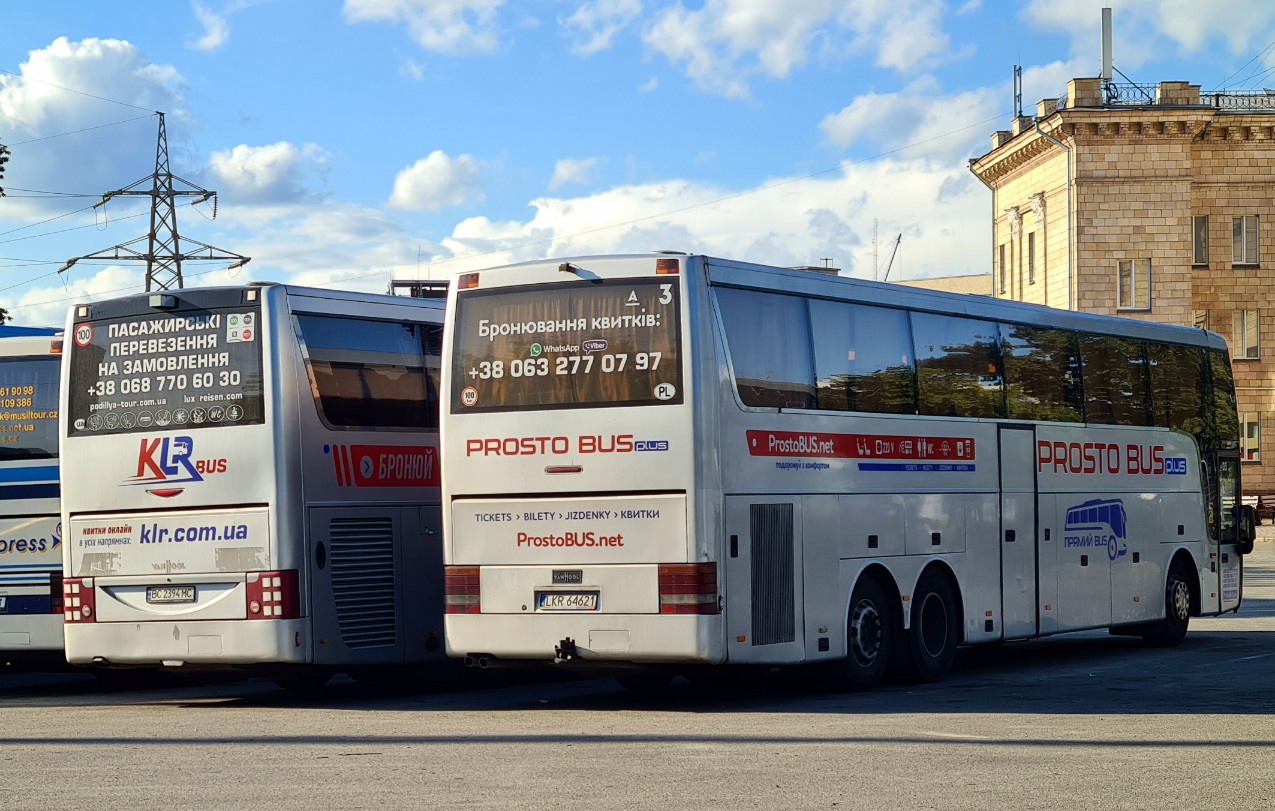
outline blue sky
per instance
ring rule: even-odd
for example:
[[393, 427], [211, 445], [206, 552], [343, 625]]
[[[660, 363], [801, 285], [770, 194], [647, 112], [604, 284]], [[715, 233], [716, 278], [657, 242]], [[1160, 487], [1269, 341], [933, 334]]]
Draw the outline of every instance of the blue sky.
[[[185, 265], [187, 286], [269, 280], [383, 292], [390, 278], [432, 277], [544, 256], [674, 249], [784, 265], [833, 262], [847, 274], [872, 279], [874, 222], [882, 272], [896, 235], [903, 234], [891, 279], [987, 272], [990, 267], [991, 194], [967, 171], [968, 159], [987, 152], [990, 132], [1010, 124], [1012, 65], [1024, 66], [1024, 106], [1064, 93], [1068, 78], [1098, 74], [1100, 2], [1045, 0], [1022, 2], [905, 0], [209, 0], [154, 3], [50, 0], [4, 6], [0, 36], [0, 141], [12, 149], [0, 201], [0, 301], [20, 324], [57, 324], [70, 302], [139, 290], [144, 266], [86, 261], [59, 275], [64, 260], [144, 236], [148, 212], [138, 201], [120, 198], [91, 210], [101, 195], [151, 174], [155, 160], [156, 110], [165, 112], [172, 172], [219, 195], [216, 220], [207, 206], [177, 208], [181, 235], [253, 258], [243, 269], [199, 261]], [[1134, 81], [1187, 80], [1211, 89], [1275, 86], [1275, 3], [1114, 0], [1115, 64]]]

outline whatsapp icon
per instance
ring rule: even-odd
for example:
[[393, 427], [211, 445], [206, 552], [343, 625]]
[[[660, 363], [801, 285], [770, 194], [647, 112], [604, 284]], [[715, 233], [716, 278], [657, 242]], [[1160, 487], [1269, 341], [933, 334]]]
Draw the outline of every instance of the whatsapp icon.
[[538, 357], [543, 353], [543, 346], [539, 343], [534, 343], [530, 349], [530, 354], [533, 358]]

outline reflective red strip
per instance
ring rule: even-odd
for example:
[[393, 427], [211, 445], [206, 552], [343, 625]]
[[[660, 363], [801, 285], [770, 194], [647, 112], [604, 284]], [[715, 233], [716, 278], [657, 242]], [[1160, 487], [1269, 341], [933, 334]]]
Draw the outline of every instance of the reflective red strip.
[[694, 564], [661, 564], [658, 568], [658, 582], [661, 614], [718, 614], [719, 610], [716, 563], [698, 563]]
[[444, 571], [444, 592], [445, 614], [481, 614], [480, 566], [445, 566]]

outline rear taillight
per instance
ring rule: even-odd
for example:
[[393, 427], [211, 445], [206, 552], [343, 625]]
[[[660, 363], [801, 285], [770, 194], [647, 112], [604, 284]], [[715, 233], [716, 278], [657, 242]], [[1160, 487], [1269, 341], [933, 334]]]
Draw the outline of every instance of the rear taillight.
[[92, 622], [96, 621], [95, 592], [92, 579], [67, 578], [62, 581], [64, 623], [70, 623]]
[[480, 566], [446, 566], [444, 572], [444, 590], [445, 614], [477, 614], [481, 612], [480, 599]]
[[719, 614], [716, 563], [701, 563], [696, 564], [661, 564], [658, 568], [658, 578], [660, 605], [660, 614]]
[[64, 592], [63, 577], [61, 573], [54, 573], [50, 575], [50, 613], [55, 614], [62, 614], [64, 611]]
[[293, 619], [301, 617], [298, 572], [295, 570], [249, 573], [246, 585], [247, 618], [272, 620], [283, 619]]

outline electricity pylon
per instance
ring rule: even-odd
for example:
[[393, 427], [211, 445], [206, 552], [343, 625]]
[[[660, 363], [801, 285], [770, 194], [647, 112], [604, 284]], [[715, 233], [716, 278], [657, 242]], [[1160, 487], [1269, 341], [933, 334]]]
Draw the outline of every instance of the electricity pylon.
[[[121, 189], [105, 193], [94, 209], [119, 196], [147, 196], [151, 197], [150, 230], [147, 235], [94, 253], [70, 259], [58, 272], [64, 272], [77, 262], [83, 260], [143, 261], [147, 262], [146, 291], [183, 288], [182, 261], [230, 261], [229, 270], [243, 266], [250, 258], [214, 247], [178, 234], [175, 199], [182, 196], [197, 196], [192, 206], [213, 199], [213, 220], [216, 216], [216, 192], [209, 191], [172, 174], [170, 170], [164, 113], [157, 112], [159, 120], [155, 172]], [[146, 242], [146, 252], [131, 247]], [[152, 182], [149, 189], [140, 188], [148, 181]], [[174, 182], [182, 184], [183, 188], [175, 188]], [[183, 243], [191, 247], [183, 249]]]

